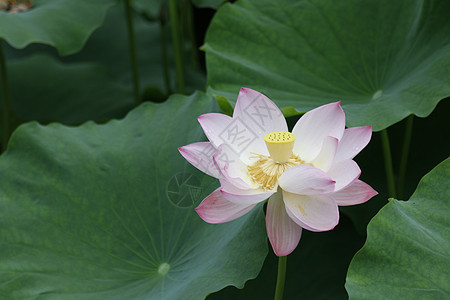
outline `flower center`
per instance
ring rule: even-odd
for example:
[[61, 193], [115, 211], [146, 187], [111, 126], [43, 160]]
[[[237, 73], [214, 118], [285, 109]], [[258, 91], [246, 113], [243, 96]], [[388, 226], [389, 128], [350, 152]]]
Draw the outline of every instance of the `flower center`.
[[296, 137], [295, 134], [288, 132], [272, 132], [264, 136], [264, 140], [271, 157], [275, 162], [282, 163], [286, 162], [291, 158], [292, 151]]
[[267, 148], [271, 156], [267, 156], [259, 154], [254, 154], [253, 158], [259, 158], [253, 165], [247, 167], [248, 174], [256, 184], [258, 184], [264, 191], [272, 190], [275, 186], [279, 177], [288, 169], [299, 164], [307, 164], [298, 157], [299, 156], [293, 154], [292, 151], [295, 140], [295, 134], [287, 132], [273, 132], [264, 136]]

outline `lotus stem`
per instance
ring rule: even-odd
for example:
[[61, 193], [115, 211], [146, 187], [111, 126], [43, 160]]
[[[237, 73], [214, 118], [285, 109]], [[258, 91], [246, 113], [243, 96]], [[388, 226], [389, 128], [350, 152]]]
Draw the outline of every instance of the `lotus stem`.
[[2, 101], [2, 107], [3, 123], [2, 148], [2, 152], [6, 151], [7, 146], [11, 133], [11, 124], [10, 118], [11, 114], [10, 107], [10, 102], [8, 85], [7, 72], [6, 61], [3, 49], [2, 42], [0, 39], [0, 67], [1, 79]]
[[182, 11], [184, 16], [184, 20], [186, 31], [185, 33], [187, 34], [191, 45], [191, 66], [192, 70], [199, 70], [199, 57], [198, 57], [196, 40], [195, 31], [193, 11], [192, 4], [190, 0], [181, 0], [182, 7]]
[[167, 95], [168, 95], [172, 94], [172, 90], [171, 86], [170, 77], [169, 65], [168, 56], [168, 48], [167, 27], [167, 23], [168, 15], [167, 6], [163, 3], [160, 13], [160, 18], [161, 40], [162, 63], [163, 69], [163, 76], [165, 84], [166, 90]]
[[274, 300], [281, 300], [283, 297], [283, 295], [285, 283], [286, 274], [287, 256], [279, 256], [278, 267], [278, 271], [276, 288]]
[[389, 197], [393, 198], [397, 198], [395, 184], [393, 167], [389, 140], [388, 136], [387, 129], [383, 129], [380, 133], [381, 134], [381, 138], [384, 157], [386, 174], [387, 182]]
[[176, 0], [169, 0], [169, 8], [171, 25], [172, 37], [174, 52], [175, 67], [176, 71], [177, 87], [177, 92], [185, 95], [185, 87], [183, 69], [183, 64], [181, 42], [178, 13], [177, 9]]
[[406, 175], [407, 165], [408, 158], [410, 145], [412, 136], [414, 115], [410, 115], [406, 121], [406, 125], [403, 143], [401, 159], [400, 158], [399, 174], [397, 186], [397, 195], [401, 200], [404, 196], [404, 187]]
[[137, 107], [141, 103], [140, 92], [140, 85], [138, 69], [136, 44], [134, 28], [132, 15], [131, 10], [130, 0], [125, 0], [125, 10], [127, 25], [129, 44], [131, 67], [133, 78], [133, 86], [135, 102]]

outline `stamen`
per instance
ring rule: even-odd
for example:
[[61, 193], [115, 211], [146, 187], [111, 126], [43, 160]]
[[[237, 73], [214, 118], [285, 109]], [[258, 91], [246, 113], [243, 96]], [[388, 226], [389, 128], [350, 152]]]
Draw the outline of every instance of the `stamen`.
[[251, 177], [253, 181], [259, 185], [263, 190], [267, 191], [272, 190], [275, 186], [279, 177], [288, 169], [296, 165], [305, 164], [298, 156], [291, 154], [288, 160], [282, 163], [276, 162], [270, 157], [263, 155], [256, 154], [251, 158], [258, 158], [255, 164], [247, 167], [249, 176]]

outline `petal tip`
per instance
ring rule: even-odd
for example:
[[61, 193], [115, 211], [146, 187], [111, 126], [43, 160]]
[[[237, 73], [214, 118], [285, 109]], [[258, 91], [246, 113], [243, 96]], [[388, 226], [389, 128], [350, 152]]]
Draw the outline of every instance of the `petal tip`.
[[245, 93], [247, 93], [254, 90], [251, 89], [246, 87], [241, 87], [240, 92]]
[[204, 220], [204, 221], [209, 223], [205, 217], [204, 214], [203, 208], [201, 204], [195, 208], [196, 213], [197, 213], [202, 220]]
[[364, 131], [363, 130], [364, 134], [367, 134], [365, 135], [369, 136], [369, 141], [372, 134], [372, 126], [370, 125], [367, 126], [363, 126], [361, 127]]
[[341, 102], [342, 102], [340, 99], [339, 101], [333, 102], [331, 102], [327, 104], [321, 105], [324, 106], [333, 106], [341, 108]]
[[183, 156], [185, 159], [189, 161], [188, 159], [189, 155], [187, 149], [186, 151], [186, 146], [181, 146], [183, 147], [179, 147], [178, 150], [181, 156]]
[[368, 191], [368, 200], [375, 196], [379, 194], [377, 191], [372, 188], [370, 189], [372, 190]]

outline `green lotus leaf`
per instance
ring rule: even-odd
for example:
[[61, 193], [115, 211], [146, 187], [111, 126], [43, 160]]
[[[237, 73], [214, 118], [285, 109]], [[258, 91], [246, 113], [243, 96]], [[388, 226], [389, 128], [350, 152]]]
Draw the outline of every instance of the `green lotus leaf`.
[[56, 121], [72, 125], [81, 123], [89, 120], [104, 121], [113, 118], [122, 117], [133, 107], [134, 103], [130, 89], [113, 82], [113, 78], [102, 65], [95, 63], [74, 63], [68, 64], [60, 62], [50, 56], [44, 55], [36, 55], [22, 59], [11, 61], [8, 65], [12, 112], [22, 120], [34, 120], [42, 122]]
[[247, 279], [256, 277], [267, 253], [267, 243], [262, 206], [233, 222], [217, 225], [208, 224], [201, 220], [193, 208], [206, 195], [217, 187], [217, 180], [205, 175], [188, 164], [178, 152], [177, 147], [200, 140], [204, 136], [196, 120], [199, 114], [218, 109], [214, 100], [205, 94], [197, 93], [189, 97], [175, 95], [163, 104], [145, 103], [129, 113], [125, 119], [101, 125], [90, 122], [78, 127], [68, 127], [58, 124], [43, 126], [36, 123], [25, 124], [14, 132], [7, 150], [0, 159], [0, 294], [5, 299], [199, 299], [228, 285], [242, 287]]
[[302, 112], [333, 101], [341, 100], [346, 113], [348, 126], [372, 125], [374, 131], [379, 131], [401, 120], [412, 113], [422, 117], [429, 115], [440, 100], [450, 95], [450, 20], [448, 16], [450, 2], [438, 0], [363, 0], [312, 0], [308, 1], [286, 0], [277, 1], [263, 0], [241, 0], [233, 4], [224, 5], [213, 18], [203, 48], [206, 52], [209, 91], [213, 94], [220, 94], [234, 101], [240, 87], [245, 86], [265, 93], [281, 107], [291, 107]]
[[86, 0], [80, 0], [76, 1], [68, 0], [33, 0], [34, 5], [29, 11], [12, 14], [4, 11], [0, 11], [0, 38], [4, 39], [11, 45], [16, 48], [21, 49], [32, 43], [40, 43], [49, 45], [55, 47], [61, 55], [66, 55], [74, 53], [80, 50], [93, 31], [99, 27], [103, 22], [107, 10], [117, 2], [114, 0], [98, 0], [94, 1]]
[[351, 299], [447, 299], [450, 295], [449, 281], [450, 277], [450, 221], [448, 217], [450, 213], [450, 157], [423, 177], [414, 193], [408, 201], [391, 200], [369, 223], [367, 241], [351, 262], [346, 283], [346, 287]]

